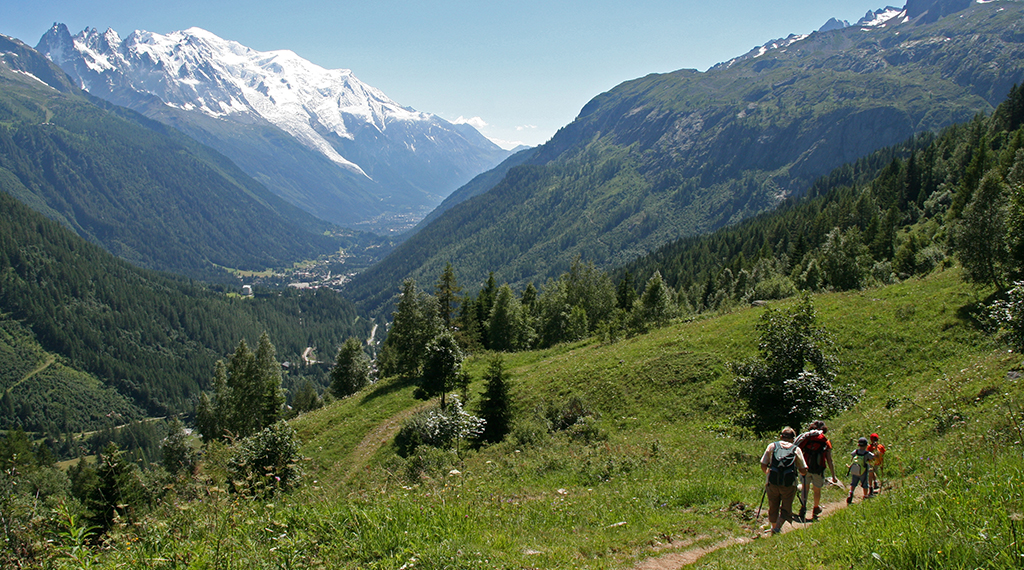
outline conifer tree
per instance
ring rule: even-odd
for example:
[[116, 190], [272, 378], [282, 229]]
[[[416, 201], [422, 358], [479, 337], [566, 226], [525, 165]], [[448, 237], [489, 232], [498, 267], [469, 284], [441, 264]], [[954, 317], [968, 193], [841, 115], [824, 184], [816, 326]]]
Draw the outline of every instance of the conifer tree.
[[260, 339], [256, 353], [252, 352], [243, 338], [226, 364], [222, 361], [216, 362], [213, 381], [214, 395], [212, 399], [202, 394], [196, 409], [197, 425], [205, 442], [224, 437], [242, 438], [250, 435], [274, 423], [279, 419], [284, 403], [284, 397], [281, 387], [280, 365], [276, 359], [276, 351], [265, 332]]
[[435, 293], [438, 305], [438, 313], [445, 328], [449, 330], [453, 330], [454, 316], [459, 300], [458, 294], [462, 291], [457, 283], [452, 264], [448, 261], [435, 287]]
[[414, 377], [420, 373], [426, 344], [435, 336], [442, 327], [437, 312], [437, 303], [435, 298], [417, 290], [414, 279], [407, 279], [403, 284], [403, 290], [393, 316], [393, 322], [382, 347], [382, 351], [379, 361], [381, 372], [384, 376], [397, 375]]
[[489, 349], [500, 351], [513, 351], [528, 348], [533, 331], [528, 329], [528, 324], [524, 316], [522, 307], [518, 299], [513, 293], [509, 285], [505, 284], [498, 289], [488, 326]]
[[502, 356], [498, 354], [492, 359], [484, 376], [485, 388], [480, 402], [479, 411], [480, 417], [485, 420], [484, 428], [478, 439], [484, 442], [493, 443], [501, 441], [510, 430], [512, 418], [509, 379]]
[[651, 326], [663, 326], [676, 315], [676, 304], [674, 300], [674, 292], [664, 283], [660, 271], [656, 271], [648, 281], [642, 294], [636, 302], [633, 312], [634, 330], [645, 330]]
[[349, 337], [339, 350], [335, 365], [331, 371], [331, 390], [335, 397], [343, 398], [360, 390], [369, 383], [369, 360], [362, 348], [361, 344], [355, 337]]
[[616, 294], [617, 308], [628, 312], [632, 310], [634, 301], [637, 299], [637, 293], [634, 287], [632, 274], [628, 270], [618, 284]]
[[268, 334], [264, 332], [260, 337], [255, 356], [256, 381], [257, 387], [260, 391], [260, 402], [261, 412], [259, 420], [253, 432], [258, 431], [275, 423], [279, 420], [285, 403], [285, 397], [281, 385], [282, 380], [281, 367], [276, 358], [276, 350], [271, 342]]

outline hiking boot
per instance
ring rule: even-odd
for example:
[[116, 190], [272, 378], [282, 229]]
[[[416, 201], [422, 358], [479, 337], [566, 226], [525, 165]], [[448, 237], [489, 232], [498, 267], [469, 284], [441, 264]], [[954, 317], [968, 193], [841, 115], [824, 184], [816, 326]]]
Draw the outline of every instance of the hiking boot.
[[813, 520], [817, 520], [819, 516], [822, 512], [822, 508], [819, 506], [813, 508], [812, 512], [812, 516]]

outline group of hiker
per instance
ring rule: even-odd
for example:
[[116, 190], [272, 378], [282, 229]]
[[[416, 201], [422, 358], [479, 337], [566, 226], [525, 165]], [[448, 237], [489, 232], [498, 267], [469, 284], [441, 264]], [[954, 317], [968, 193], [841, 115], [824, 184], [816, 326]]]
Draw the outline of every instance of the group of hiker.
[[[784, 522], [792, 520], [806, 521], [808, 489], [812, 489], [813, 505], [811, 512], [813, 521], [823, 512], [820, 504], [821, 490], [828, 484], [842, 486], [836, 475], [832, 454], [832, 443], [826, 435], [828, 428], [822, 420], [816, 420], [809, 425], [807, 431], [798, 435], [792, 427], [783, 428], [778, 441], [769, 444], [761, 458], [760, 465], [767, 478], [762, 502], [767, 497], [769, 508], [768, 514], [772, 535], [781, 532]], [[851, 454], [851, 462], [848, 467], [851, 481], [847, 504], [852, 503], [857, 486], [863, 488], [863, 498], [869, 498], [880, 490], [880, 478], [885, 446], [881, 444], [877, 433], [872, 433], [869, 438], [859, 437], [857, 448]], [[793, 501], [799, 494], [801, 506], [798, 515], [794, 516], [792, 509]], [[826, 466], [832, 476], [825, 479]]]

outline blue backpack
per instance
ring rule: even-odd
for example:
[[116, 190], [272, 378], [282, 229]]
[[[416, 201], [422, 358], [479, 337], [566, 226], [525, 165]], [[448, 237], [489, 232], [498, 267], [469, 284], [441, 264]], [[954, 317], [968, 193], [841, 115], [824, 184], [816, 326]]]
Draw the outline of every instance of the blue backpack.
[[792, 444], [788, 449], [782, 447], [780, 440], [774, 444], [774, 448], [770, 462], [768, 472], [768, 483], [781, 486], [793, 486], [796, 484], [797, 472], [797, 468], [795, 463], [797, 446]]

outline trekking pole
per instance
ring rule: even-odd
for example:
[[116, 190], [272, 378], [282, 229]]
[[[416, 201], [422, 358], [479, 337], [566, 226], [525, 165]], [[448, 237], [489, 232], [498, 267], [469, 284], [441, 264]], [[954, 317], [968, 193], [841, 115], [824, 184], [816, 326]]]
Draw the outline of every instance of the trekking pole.
[[798, 517], [801, 522], [806, 522], [806, 509], [808, 490], [808, 481], [806, 475], [801, 475], [801, 489], [798, 495], [801, 505]]
[[761, 509], [763, 505], [764, 500], [766, 496], [767, 486], [767, 482], [763, 487], [763, 491], [760, 504], [759, 505], [756, 516], [755, 515], [755, 520], [759, 519]]

